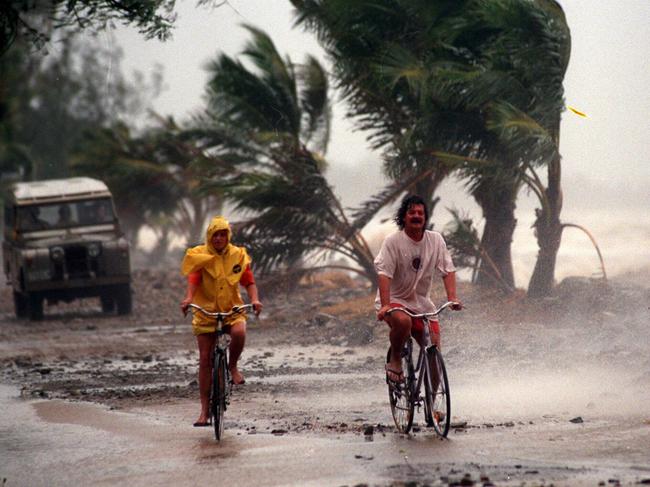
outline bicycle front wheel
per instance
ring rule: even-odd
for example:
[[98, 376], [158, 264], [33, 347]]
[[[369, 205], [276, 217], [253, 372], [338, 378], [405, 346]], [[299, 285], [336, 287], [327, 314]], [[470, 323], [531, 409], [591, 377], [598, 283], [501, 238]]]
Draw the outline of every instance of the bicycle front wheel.
[[443, 437], [447, 436], [450, 426], [451, 415], [449, 383], [444, 362], [441, 354], [435, 346], [428, 350], [426, 364], [423, 364], [424, 368], [424, 380], [425, 390], [424, 413], [427, 425], [434, 428], [437, 434]]
[[[388, 382], [388, 389], [389, 399], [392, 415], [398, 432], [406, 434], [410, 431], [413, 423], [414, 411], [415, 404], [413, 390], [414, 374], [414, 370], [412, 362], [412, 345], [409, 340], [404, 348], [402, 355], [402, 369], [405, 376], [405, 381], [398, 384]], [[389, 361], [391, 352], [389, 347], [387, 358], [387, 362]]]
[[216, 440], [219, 442], [223, 435], [227, 388], [227, 375], [226, 358], [223, 352], [217, 351], [215, 354], [213, 372], [213, 376], [211, 394], [211, 411]]

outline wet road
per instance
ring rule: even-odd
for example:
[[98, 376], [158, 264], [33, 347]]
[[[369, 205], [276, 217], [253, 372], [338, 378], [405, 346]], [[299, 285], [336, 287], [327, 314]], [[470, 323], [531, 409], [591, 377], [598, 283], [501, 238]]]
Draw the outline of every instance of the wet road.
[[[455, 394], [457, 410], [468, 423], [468, 427], [451, 432], [449, 440], [441, 440], [425, 427], [408, 437], [391, 432], [388, 406], [380, 376], [357, 373], [316, 376], [286, 376], [283, 382], [294, 385], [283, 395], [267, 393], [259, 386], [268, 379], [253, 379], [237, 393], [232, 409], [228, 411], [225, 440], [216, 444], [209, 428], [201, 429], [190, 427], [196, 405], [193, 401], [179, 401], [164, 405], [119, 411], [88, 403], [53, 400], [24, 400], [15, 387], [0, 386], [0, 452], [0, 478], [6, 479], [5, 486], [24, 485], [169, 485], [190, 486], [209, 481], [213, 485], [263, 486], [304, 485], [385, 485], [409, 481], [424, 485], [482, 484], [509, 485], [588, 485], [650, 482], [650, 422], [642, 416], [603, 416], [593, 411], [579, 424], [569, 422], [571, 414], [559, 410], [540, 416], [534, 409], [530, 415], [503, 422], [504, 414], [500, 410], [464, 415], [482, 401], [477, 391], [459, 384]], [[302, 419], [311, 426], [303, 432], [282, 432], [283, 425], [296, 424]], [[362, 424], [385, 424], [386, 430], [376, 426], [373, 436], [363, 436]], [[322, 387], [327, 380], [336, 384], [336, 388]]]
[[[443, 485], [650, 485], [650, 367], [647, 325], [650, 319], [646, 296], [634, 295], [631, 303], [617, 297], [615, 307], [585, 315], [551, 319], [523, 322], [519, 309], [510, 316], [485, 318], [494, 307], [477, 305], [444, 324], [443, 349], [451, 382], [452, 422], [467, 425], [451, 431], [447, 441], [418, 425], [409, 437], [394, 432], [382, 370], [388, 330], [363, 314], [356, 322], [348, 319], [355, 302], [340, 305], [342, 319], [320, 320], [298, 313], [293, 322], [278, 312], [274, 323], [252, 323], [242, 362], [248, 383], [237, 390], [227, 415], [225, 440], [216, 444], [211, 429], [190, 426], [197, 416], [196, 347], [186, 323], [175, 325], [176, 301], [164, 295], [139, 302], [172, 303], [174, 309], [139, 309], [138, 318], [103, 317], [94, 309], [54, 313], [38, 324], [15, 320], [7, 308], [0, 317], [0, 483], [3, 487], [91, 485], [167, 486], [224, 485], [242, 486]], [[375, 428], [372, 436], [363, 435], [368, 426]], [[528, 310], [536, 320], [538, 309]]]

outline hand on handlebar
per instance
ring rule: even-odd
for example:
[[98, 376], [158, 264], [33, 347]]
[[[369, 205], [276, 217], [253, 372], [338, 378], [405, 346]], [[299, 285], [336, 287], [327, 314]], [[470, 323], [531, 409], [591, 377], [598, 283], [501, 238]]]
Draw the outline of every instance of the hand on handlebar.
[[385, 305], [381, 307], [377, 313], [377, 320], [380, 321], [384, 321], [386, 317], [386, 311], [387, 311], [391, 308], [390, 303], [389, 305]]
[[259, 301], [252, 301], [251, 303], [253, 306], [254, 312], [256, 316], [259, 316], [260, 312], [261, 313], [263, 306], [263, 304]]
[[180, 307], [182, 312], [184, 316], [187, 316], [189, 309], [189, 305], [192, 301], [192, 298], [185, 298], [182, 302], [181, 300]]
[[458, 299], [455, 299], [451, 300], [450, 298], [449, 302], [450, 300], [453, 304], [450, 305], [450, 308], [454, 311], [458, 311], [462, 309], [464, 307], [462, 302]]

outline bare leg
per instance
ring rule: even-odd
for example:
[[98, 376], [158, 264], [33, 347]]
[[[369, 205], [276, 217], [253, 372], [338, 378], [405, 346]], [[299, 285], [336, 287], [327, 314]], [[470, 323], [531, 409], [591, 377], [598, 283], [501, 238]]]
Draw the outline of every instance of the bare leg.
[[234, 384], [243, 384], [245, 381], [243, 376], [236, 366], [244, 348], [246, 335], [246, 321], [239, 321], [231, 326], [230, 331], [231, 340], [229, 348], [229, 366], [232, 378]]
[[[391, 353], [389, 361], [387, 365], [387, 374], [391, 380], [401, 380], [403, 376], [401, 353], [405, 343], [410, 335], [411, 329], [411, 320], [409, 316], [402, 312], [396, 311], [389, 316], [389, 325], [391, 329], [389, 335], [391, 346]], [[392, 374], [390, 370], [394, 371]]]
[[207, 423], [209, 416], [209, 401], [211, 386], [213, 351], [216, 337], [216, 333], [201, 334], [196, 336], [199, 350], [199, 364], [198, 377], [200, 397], [201, 407], [201, 413], [196, 423]]

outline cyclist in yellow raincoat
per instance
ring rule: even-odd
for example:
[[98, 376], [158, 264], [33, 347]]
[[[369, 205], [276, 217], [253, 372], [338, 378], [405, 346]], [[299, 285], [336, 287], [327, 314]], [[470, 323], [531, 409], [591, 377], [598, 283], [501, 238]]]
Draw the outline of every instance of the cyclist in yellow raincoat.
[[[234, 306], [244, 304], [239, 289], [240, 284], [245, 288], [256, 313], [261, 311], [262, 305], [258, 297], [258, 292], [250, 266], [251, 259], [244, 248], [231, 244], [231, 229], [227, 220], [220, 216], [212, 218], [207, 230], [205, 243], [188, 249], [182, 261], [181, 270], [188, 280], [186, 295], [181, 304], [181, 310], [186, 313], [190, 303], [194, 303], [209, 311], [218, 312], [228, 312]], [[201, 404], [201, 413], [194, 426], [208, 426], [210, 384], [212, 372], [211, 354], [214, 347], [216, 336], [216, 322], [196, 312], [192, 322], [193, 332], [197, 339], [199, 351], [199, 385]], [[237, 367], [237, 362], [244, 348], [246, 332], [246, 324], [245, 315], [240, 314], [226, 319], [227, 330], [231, 337], [229, 349], [229, 366], [234, 384], [243, 384], [245, 379]]]

